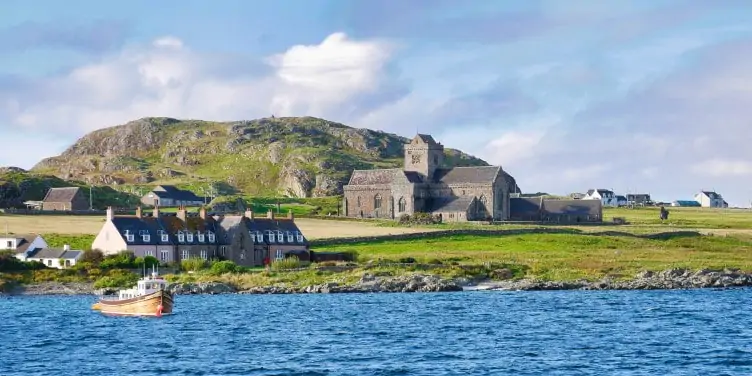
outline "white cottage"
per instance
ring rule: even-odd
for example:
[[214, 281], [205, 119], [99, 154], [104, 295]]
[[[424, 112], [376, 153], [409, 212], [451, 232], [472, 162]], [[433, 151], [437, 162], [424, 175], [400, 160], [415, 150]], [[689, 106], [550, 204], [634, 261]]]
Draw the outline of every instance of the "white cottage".
[[703, 207], [716, 208], [723, 208], [728, 206], [722, 196], [718, 193], [713, 191], [702, 191], [694, 196], [695, 200]]
[[83, 251], [79, 250], [71, 250], [69, 245], [65, 245], [62, 249], [51, 249], [47, 248], [41, 249], [38, 248], [31, 252], [26, 261], [36, 261], [41, 263], [50, 268], [62, 269], [74, 266], [83, 255]]
[[10, 235], [0, 236], [0, 250], [10, 250], [14, 252], [16, 258], [22, 261], [26, 261], [30, 253], [37, 249], [49, 248], [46, 242], [40, 235], [34, 234], [12, 234]]
[[618, 207], [619, 205], [617, 199], [617, 197], [613, 191], [605, 189], [589, 189], [585, 195], [582, 199], [587, 200], [600, 200], [603, 207]]

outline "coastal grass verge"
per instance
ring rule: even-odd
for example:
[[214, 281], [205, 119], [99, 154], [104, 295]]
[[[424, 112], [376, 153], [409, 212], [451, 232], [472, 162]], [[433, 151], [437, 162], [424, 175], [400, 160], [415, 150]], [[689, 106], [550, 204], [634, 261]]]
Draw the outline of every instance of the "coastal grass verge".
[[562, 281], [582, 279], [593, 280], [607, 276], [615, 278], [630, 278], [642, 270], [662, 270], [671, 268], [708, 269], [736, 268], [748, 271], [752, 270], [752, 238], [745, 237], [705, 235], [691, 231], [678, 231], [643, 234], [610, 231], [598, 232], [568, 231], [542, 232], [532, 231], [519, 231], [505, 235], [490, 233], [457, 234], [435, 233], [410, 239], [398, 240], [383, 238], [343, 244], [333, 242], [328, 246], [325, 241], [319, 242], [314, 250], [323, 251], [345, 251], [357, 253], [360, 262], [375, 261], [398, 263], [413, 260], [418, 263], [451, 264], [498, 264], [517, 265], [525, 269], [527, 278]]

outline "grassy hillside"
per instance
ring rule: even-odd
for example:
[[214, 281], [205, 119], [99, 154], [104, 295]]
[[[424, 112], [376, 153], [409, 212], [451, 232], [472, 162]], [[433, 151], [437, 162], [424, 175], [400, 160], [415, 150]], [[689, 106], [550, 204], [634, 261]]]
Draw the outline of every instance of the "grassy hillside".
[[[43, 199], [49, 188], [77, 186], [85, 189], [88, 195], [89, 185], [79, 181], [67, 181], [57, 177], [23, 170], [18, 168], [0, 168], [0, 207], [23, 207], [23, 201], [38, 201]], [[138, 201], [137, 196], [119, 191], [107, 186], [94, 186], [92, 190], [92, 201], [95, 208], [103, 208], [109, 205], [120, 206], [128, 206]]]
[[[312, 117], [294, 118], [267, 118], [249, 121], [217, 122], [163, 118], [145, 118], [114, 127], [98, 130], [83, 137], [61, 155], [43, 160], [33, 168], [34, 172], [53, 175], [63, 179], [74, 179], [96, 184], [116, 184], [127, 189], [144, 185], [173, 184], [192, 190], [199, 194], [211, 184], [222, 194], [242, 194], [258, 196], [322, 197], [339, 194], [353, 169], [365, 169], [398, 167], [402, 165], [403, 145], [409, 140], [392, 134], [364, 129], [358, 129]], [[446, 165], [453, 166], [486, 165], [486, 162], [452, 149], [447, 149]]]

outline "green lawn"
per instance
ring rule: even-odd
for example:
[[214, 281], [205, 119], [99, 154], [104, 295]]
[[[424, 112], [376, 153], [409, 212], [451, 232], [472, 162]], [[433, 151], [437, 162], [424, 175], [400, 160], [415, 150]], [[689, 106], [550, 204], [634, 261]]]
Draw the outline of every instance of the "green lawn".
[[[742, 229], [752, 229], [752, 210], [748, 209], [725, 209], [703, 208], [673, 207], [666, 207], [669, 212], [669, 218], [665, 224], [681, 227], [690, 228]], [[603, 213], [605, 221], [611, 221], [613, 217], [624, 217], [630, 224], [637, 225], [662, 225], [659, 216], [659, 208], [654, 208], [638, 208], [634, 209], [622, 208], [604, 208]]]
[[681, 232], [656, 234], [652, 236], [623, 233], [588, 233], [565, 229], [560, 233], [527, 233], [508, 235], [455, 235], [441, 236], [434, 234], [412, 240], [380, 240], [342, 245], [318, 245], [317, 250], [356, 251], [360, 261], [383, 259], [397, 261], [407, 258], [413, 258], [420, 262], [433, 262], [469, 264], [488, 263], [501, 263], [514, 264], [527, 269], [528, 276], [553, 280], [568, 280], [582, 278], [594, 279], [609, 275], [616, 277], [631, 277], [640, 270], [660, 270], [676, 267], [684, 267], [694, 269], [731, 267], [752, 271], [752, 241], [746, 238], [717, 236], [701, 236], [695, 233]]

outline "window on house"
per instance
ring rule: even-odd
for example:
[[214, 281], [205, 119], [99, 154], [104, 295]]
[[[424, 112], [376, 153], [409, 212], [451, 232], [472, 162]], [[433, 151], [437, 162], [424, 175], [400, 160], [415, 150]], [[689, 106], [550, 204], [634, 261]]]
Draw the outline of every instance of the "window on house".
[[186, 234], [186, 238], [187, 242], [193, 242], [193, 234], [189, 232], [189, 233]]
[[210, 243], [214, 243], [215, 241], [215, 234], [211, 232], [208, 232], [207, 237], [208, 235], [208, 240]]
[[145, 251], [145, 256], [152, 256], [153, 258], [154, 254], [154, 251], [150, 250], [146, 250], [148, 251]]
[[160, 260], [163, 261], [168, 261], [169, 259], [169, 251], [167, 250], [161, 250], [160, 253]]
[[198, 241], [200, 242], [204, 242], [205, 240], [205, 235], [201, 233], [200, 233], [196, 236], [198, 237]]
[[9, 249], [12, 248], [13, 244], [13, 242], [11, 241], [7, 241], [7, 246], [5, 246]]
[[178, 241], [181, 242], [181, 243], [185, 241], [185, 234], [181, 231], [180, 231], [177, 233]]
[[147, 242], [146, 243], [150, 242], [150, 236], [149, 234], [146, 234], [142, 235], [143, 242]]
[[284, 241], [284, 235], [282, 231], [277, 231], [277, 240], [279, 243], [283, 243]]
[[200, 255], [203, 260], [207, 260], [208, 258], [208, 254], [206, 250], [201, 250], [200, 253]]
[[169, 241], [169, 237], [167, 233], [165, 231], [161, 231], [161, 241], [163, 242], [167, 242]]
[[48, 266], [52, 266], [52, 260], [47, 260], [47, 264]]
[[240, 260], [244, 260], [245, 258], [245, 256], [244, 251], [241, 251], [240, 255], [239, 253], [239, 258]]
[[382, 202], [382, 198], [380, 194], [377, 194], [374, 198], [374, 209], [380, 209], [381, 207]]
[[277, 249], [275, 253], [275, 260], [282, 260], [284, 258], [284, 254], [283, 254], [282, 250]]
[[226, 256], [226, 247], [224, 246], [223, 245], [220, 249], [220, 253], [222, 257]]
[[303, 243], [304, 242], [304, 238], [302, 234], [303, 233], [297, 232], [296, 233], [297, 240], [299, 243]]
[[252, 231], [249, 231], [249, 233], [251, 237], [252, 242], [256, 243], [256, 233]]
[[256, 232], [256, 238], [258, 242], [263, 242], [264, 240], [263, 234], [260, 232]]
[[294, 242], [294, 238], [292, 232], [288, 231], [286, 233], [287, 237], [287, 241], [288, 243], [292, 243]]
[[135, 239], [134, 234], [126, 233], [126, 238], [127, 242], [134, 242]]
[[181, 260], [185, 260], [189, 259], [190, 255], [190, 254], [189, 250], [182, 250]]
[[270, 243], [274, 243], [275, 241], [275, 236], [274, 232], [270, 231], [267, 231], [267, 235]]
[[405, 197], [401, 197], [398, 202], [398, 211], [401, 212], [405, 212], [406, 210], [406, 200], [403, 198]]

